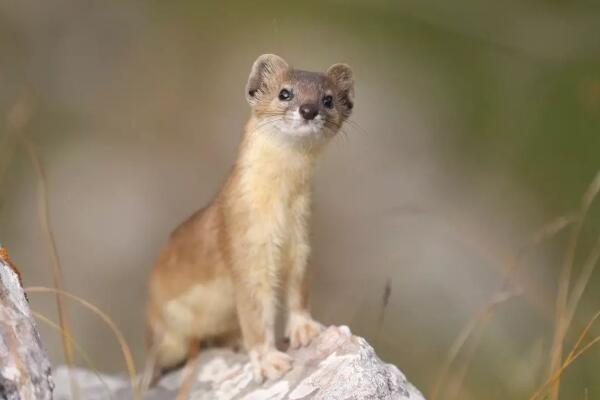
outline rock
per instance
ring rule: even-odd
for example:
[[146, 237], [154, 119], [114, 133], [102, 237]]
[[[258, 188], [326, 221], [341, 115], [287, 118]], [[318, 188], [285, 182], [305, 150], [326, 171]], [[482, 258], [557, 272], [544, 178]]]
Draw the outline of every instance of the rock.
[[[362, 399], [425, 400], [421, 394], [394, 365], [384, 363], [378, 358], [373, 349], [364, 339], [353, 335], [346, 326], [326, 328], [307, 348], [289, 351], [295, 362], [292, 370], [282, 379], [260, 385], [254, 382], [250, 365], [246, 354], [223, 349], [210, 349], [200, 353], [188, 398], [194, 400], [303, 400], [314, 399], [331, 400]], [[0, 400], [34, 399], [39, 400], [52, 399], [53, 382], [49, 361], [43, 347], [17, 274], [6, 257], [0, 257]], [[85, 369], [73, 369], [70, 376], [66, 366], [55, 369], [54, 378], [55, 385], [54, 400], [71, 400], [70, 377], [79, 383], [79, 398], [89, 400], [113, 399], [118, 400], [131, 400], [134, 396], [127, 377], [99, 375]], [[181, 386], [182, 374], [181, 369], [163, 377], [154, 388], [146, 392], [142, 398], [148, 400], [164, 400], [176, 398]]]
[[53, 385], [49, 360], [45, 351], [42, 346], [35, 322], [31, 314], [28, 303], [20, 283], [19, 277], [4, 252], [0, 258], [0, 400], [27, 400], [32, 399], [41, 400], [52, 399], [52, 389]]
[[[394, 365], [384, 363], [378, 358], [373, 349], [364, 339], [353, 335], [347, 327], [328, 327], [307, 348], [289, 351], [294, 360], [294, 368], [281, 380], [260, 385], [254, 382], [247, 355], [222, 349], [212, 349], [199, 353], [197, 369], [188, 398], [192, 400], [306, 400], [311, 399], [334, 400], [359, 399], [425, 400], [421, 394]], [[95, 373], [84, 370], [74, 370], [74, 375], [79, 383], [82, 396], [85, 400], [113, 399], [118, 400], [133, 399], [127, 378], [102, 376], [103, 384]], [[181, 385], [182, 371], [176, 371], [162, 378], [156, 386], [144, 394], [143, 398], [147, 400], [160, 400], [175, 399]], [[55, 370], [55, 400], [70, 400], [68, 372], [64, 366]]]

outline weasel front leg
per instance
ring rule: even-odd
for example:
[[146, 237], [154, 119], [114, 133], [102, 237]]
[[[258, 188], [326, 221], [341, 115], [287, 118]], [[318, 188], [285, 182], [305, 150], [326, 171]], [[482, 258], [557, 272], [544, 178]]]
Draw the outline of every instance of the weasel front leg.
[[286, 330], [286, 335], [290, 340], [290, 347], [295, 349], [301, 346], [307, 346], [314, 337], [320, 333], [322, 326], [317, 322], [312, 319], [308, 306], [308, 286], [307, 261], [310, 250], [304, 229], [299, 229], [290, 249], [290, 257], [287, 276], [286, 289], [288, 313], [288, 320]]
[[261, 245], [243, 246], [251, 251], [244, 252], [243, 256], [234, 262], [236, 266], [233, 277], [236, 293], [236, 303], [244, 344], [249, 353], [255, 380], [260, 383], [266, 378], [272, 380], [278, 379], [291, 369], [291, 358], [286, 354], [277, 350], [275, 346], [275, 338], [274, 334], [277, 304], [277, 276], [276, 253], [277, 249], [275, 243], [265, 243]]

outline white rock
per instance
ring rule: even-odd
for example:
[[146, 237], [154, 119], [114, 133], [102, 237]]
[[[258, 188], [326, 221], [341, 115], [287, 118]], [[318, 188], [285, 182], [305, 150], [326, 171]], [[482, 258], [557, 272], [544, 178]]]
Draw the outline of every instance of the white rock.
[[[384, 363], [378, 358], [373, 349], [364, 339], [352, 335], [347, 327], [329, 327], [307, 347], [289, 352], [295, 361], [292, 370], [280, 380], [259, 385], [254, 382], [246, 354], [219, 349], [208, 350], [200, 353], [198, 371], [190, 393], [190, 400], [333, 400], [360, 399], [425, 400], [422, 395], [395, 366]], [[72, 371], [81, 386], [82, 398], [89, 400], [111, 399], [122, 400], [133, 398], [126, 377], [103, 377], [105, 385], [93, 374], [84, 370]], [[164, 400], [176, 398], [181, 379], [181, 370], [164, 377], [155, 388], [144, 394], [145, 400]], [[68, 400], [69, 381], [65, 370], [63, 366], [55, 371], [56, 392], [54, 400]]]

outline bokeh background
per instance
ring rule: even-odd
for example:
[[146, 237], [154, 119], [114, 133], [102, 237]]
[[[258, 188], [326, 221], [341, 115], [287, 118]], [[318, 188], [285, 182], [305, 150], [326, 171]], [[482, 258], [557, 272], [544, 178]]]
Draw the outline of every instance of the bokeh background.
[[[47, 176], [49, 213], [68, 290], [93, 302], [115, 320], [134, 350], [138, 367], [143, 361], [143, 314], [146, 278], [161, 245], [177, 224], [209, 201], [228, 172], [249, 110], [242, 92], [251, 64], [259, 54], [272, 51], [302, 69], [322, 70], [339, 61], [352, 65], [356, 80], [356, 106], [352, 121], [324, 154], [316, 175], [312, 244], [312, 306], [315, 316], [326, 324], [344, 324], [369, 340], [383, 359], [398, 365], [424, 394], [430, 394], [455, 338], [499, 292], [512, 260], [539, 229], [554, 218], [574, 213], [600, 166], [600, 1], [534, 1], [334, 0], [290, 2], [276, 1], [178, 1], [0, 0], [0, 239], [22, 270], [26, 286], [52, 286], [51, 260], [38, 212], [38, 178], [18, 135], [34, 143]], [[528, 252], [502, 300], [449, 370], [445, 391], [437, 398], [484, 399], [526, 399], [547, 376], [558, 278], [568, 234], [566, 230]], [[122, 373], [125, 367], [114, 337], [98, 319], [77, 305], [68, 305], [73, 334], [102, 371]], [[593, 348], [564, 373], [560, 398], [600, 399], [600, 351]], [[583, 326], [600, 307], [600, 275], [591, 276], [565, 344], [569, 350]], [[600, 206], [591, 208], [577, 251], [575, 271], [580, 269], [600, 230]], [[60, 338], [54, 330], [41, 325], [43, 339], [55, 364], [63, 362]], [[55, 301], [49, 294], [31, 294], [31, 306], [56, 321]], [[15, 130], [11, 111], [21, 101], [30, 117]]]

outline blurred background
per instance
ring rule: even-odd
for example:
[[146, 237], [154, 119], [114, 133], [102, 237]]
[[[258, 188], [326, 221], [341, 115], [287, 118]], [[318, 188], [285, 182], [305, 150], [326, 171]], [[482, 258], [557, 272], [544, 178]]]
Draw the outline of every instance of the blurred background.
[[[143, 313], [146, 278], [161, 245], [175, 226], [211, 199], [230, 168], [249, 111], [243, 89], [253, 60], [263, 52], [277, 53], [299, 69], [322, 70], [339, 61], [353, 66], [356, 82], [356, 108], [351, 120], [325, 153], [316, 174], [312, 242], [312, 307], [316, 318], [327, 324], [345, 324], [370, 342], [383, 360], [394, 363], [428, 396], [443, 376], [441, 399], [525, 399], [547, 378], [553, 335], [556, 294], [570, 229], [549, 233], [543, 243], [530, 248], [531, 237], [553, 219], [577, 212], [586, 189], [600, 168], [600, 1], [382, 1], [334, 0], [292, 2], [272, 1], [178, 1], [0, 0], [0, 239], [22, 270], [25, 286], [52, 285], [51, 258], [38, 212], [38, 176], [18, 135], [33, 142], [46, 174], [50, 217], [67, 289], [104, 309], [124, 332], [140, 367], [143, 361]], [[115, 339], [99, 319], [76, 304], [68, 304], [73, 334], [102, 371], [122, 374], [125, 368]], [[600, 350], [593, 348], [563, 374], [560, 398], [600, 399]], [[600, 275], [592, 274], [564, 343], [568, 352], [586, 323], [600, 307]], [[574, 259], [575, 280], [600, 233], [600, 207], [596, 204], [588, 212]], [[454, 362], [443, 372], [450, 349], [471, 320], [479, 323]], [[64, 362], [58, 333], [41, 325], [42, 337], [55, 364]], [[49, 294], [30, 294], [32, 308], [57, 321], [54, 298]], [[21, 101], [29, 111], [25, 122], [15, 124], [14, 107]], [[589, 336], [599, 335], [600, 327], [593, 326]], [[519, 267], [511, 269], [520, 253]], [[503, 286], [508, 273], [512, 283]]]

